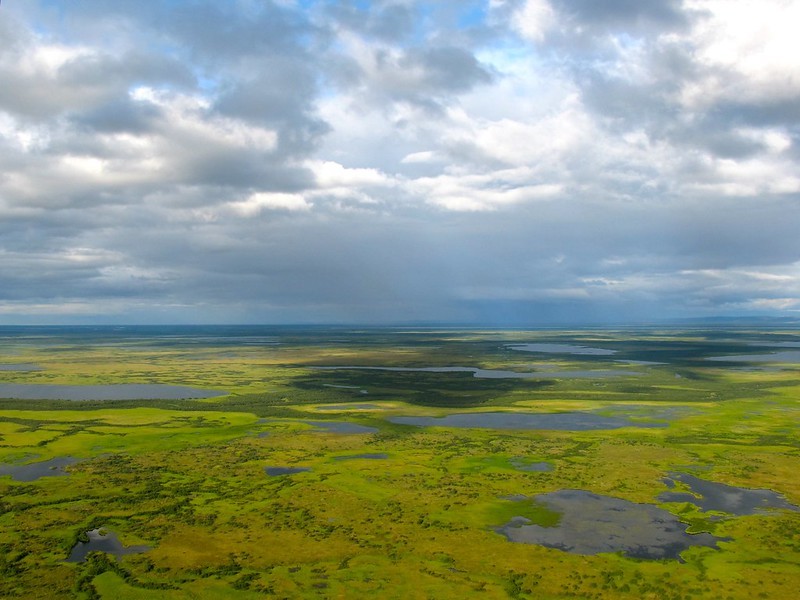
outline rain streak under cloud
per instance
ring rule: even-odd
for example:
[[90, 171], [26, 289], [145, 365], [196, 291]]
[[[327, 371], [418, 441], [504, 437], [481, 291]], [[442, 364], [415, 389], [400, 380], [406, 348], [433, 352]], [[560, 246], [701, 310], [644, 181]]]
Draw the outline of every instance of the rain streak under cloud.
[[386, 322], [435, 321], [495, 324], [585, 323], [726, 315], [796, 315], [800, 307], [800, 45], [796, 33], [800, 3], [788, 1], [696, 0], [360, 2], [268, 1], [6, 0], [0, 11], [0, 322]]

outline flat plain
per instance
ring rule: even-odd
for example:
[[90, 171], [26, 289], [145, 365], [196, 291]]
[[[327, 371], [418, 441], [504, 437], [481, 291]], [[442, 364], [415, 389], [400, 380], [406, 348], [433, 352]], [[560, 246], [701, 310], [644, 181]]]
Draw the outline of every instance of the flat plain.
[[[501, 598], [685, 599], [792, 598], [800, 587], [800, 396], [799, 331], [774, 329], [465, 330], [448, 328], [112, 327], [106, 328], [0, 328], [0, 394], [24, 396], [0, 399], [0, 597], [17, 598]], [[63, 389], [75, 386], [177, 387], [160, 399], [34, 399], [31, 385]], [[220, 396], [180, 398], [195, 388]]]

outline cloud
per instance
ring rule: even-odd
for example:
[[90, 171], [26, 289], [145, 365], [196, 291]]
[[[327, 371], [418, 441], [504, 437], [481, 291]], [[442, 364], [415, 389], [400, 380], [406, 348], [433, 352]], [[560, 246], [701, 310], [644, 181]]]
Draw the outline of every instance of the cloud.
[[671, 1], [498, 0], [460, 3], [376, 2], [372, 4], [190, 1], [137, 3], [88, 0], [67, 7], [39, 0], [5, 5], [0, 13], [0, 207], [0, 312], [5, 320], [168, 321], [482, 321], [500, 324], [643, 319], [710, 314], [780, 314], [798, 309], [800, 110], [795, 2]]

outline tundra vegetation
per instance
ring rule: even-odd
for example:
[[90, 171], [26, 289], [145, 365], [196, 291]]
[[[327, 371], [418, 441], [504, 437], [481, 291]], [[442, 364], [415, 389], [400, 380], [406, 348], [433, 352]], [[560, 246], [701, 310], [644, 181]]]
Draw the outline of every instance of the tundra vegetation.
[[[508, 330], [291, 328], [6, 328], [0, 329], [0, 384], [94, 385], [157, 384], [225, 391], [226, 395], [200, 399], [94, 400], [0, 399], [0, 598], [359, 598], [716, 599], [791, 598], [800, 588], [800, 369], [790, 348], [800, 346], [800, 331], [770, 329], [531, 331]], [[579, 528], [553, 499], [564, 489], [571, 499], [594, 498], [616, 507], [643, 505], [646, 515], [670, 513], [677, 520], [680, 537], [703, 541], [653, 557], [655, 531], [632, 513], [609, 528], [609, 510], [583, 511]], [[454, 421], [425, 420], [426, 427], [392, 419], [484, 413], [562, 414], [561, 428], [507, 428], [443, 425]], [[569, 414], [602, 416], [614, 427], [569, 428]], [[114, 541], [78, 560], [67, 561], [76, 547], [101, 539]], [[542, 377], [478, 377], [474, 369], [550, 374]], [[604, 548], [619, 526], [638, 548]], [[611, 376], [569, 378], [569, 371], [622, 371]], [[517, 543], [511, 539], [539, 539], [542, 531], [559, 544]], [[472, 370], [396, 370], [469, 366]]]

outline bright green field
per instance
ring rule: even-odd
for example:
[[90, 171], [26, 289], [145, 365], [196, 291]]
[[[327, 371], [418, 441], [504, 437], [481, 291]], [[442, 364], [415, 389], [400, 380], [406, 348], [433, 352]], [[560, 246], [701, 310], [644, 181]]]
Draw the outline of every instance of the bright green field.
[[[0, 330], [0, 364], [34, 363], [41, 371], [0, 371], [0, 383], [162, 383], [226, 390], [230, 395], [208, 400], [84, 402], [0, 399], [0, 463], [20, 465], [68, 455], [81, 460], [62, 475], [27, 482], [0, 475], [0, 597], [5, 598], [482, 598], [779, 599], [796, 597], [800, 586], [800, 512], [781, 510], [746, 516], [702, 513], [693, 503], [660, 503], [669, 471], [689, 472], [707, 480], [747, 488], [774, 490], [800, 506], [800, 365], [704, 360], [708, 357], [785, 351], [800, 340], [799, 331], [514, 331], [286, 329], [251, 338], [238, 331], [122, 332]], [[580, 489], [668, 509], [696, 532], [705, 531], [724, 539], [717, 548], [693, 547], [676, 560], [634, 559], [611, 553], [584, 556], [542, 546], [511, 543], [493, 530], [517, 515], [554, 527], [560, 516], [531, 504], [524, 515], [509, 496], [530, 496], [565, 489]], [[440, 415], [473, 411], [565, 412], [594, 411], [606, 416], [629, 416], [635, 425], [615, 430], [567, 431], [422, 428], [392, 424], [387, 418], [399, 415]], [[611, 378], [477, 379], [472, 374], [366, 370], [316, 370], [313, 366], [467, 367], [513, 371], [619, 370], [639, 373]], [[99, 552], [80, 564], [64, 562], [80, 535], [99, 526], [115, 532], [126, 546], [144, 544], [153, 549], [119, 559]], [[543, 354], [510, 350], [506, 343], [564, 343], [615, 350], [613, 355]], [[328, 433], [303, 421], [346, 421], [377, 428], [377, 433]], [[305, 467], [311, 471], [271, 478], [264, 473], [268, 466]], [[524, 471], [519, 464], [549, 462], [551, 471]], [[387, 459], [336, 458], [380, 453]]]

